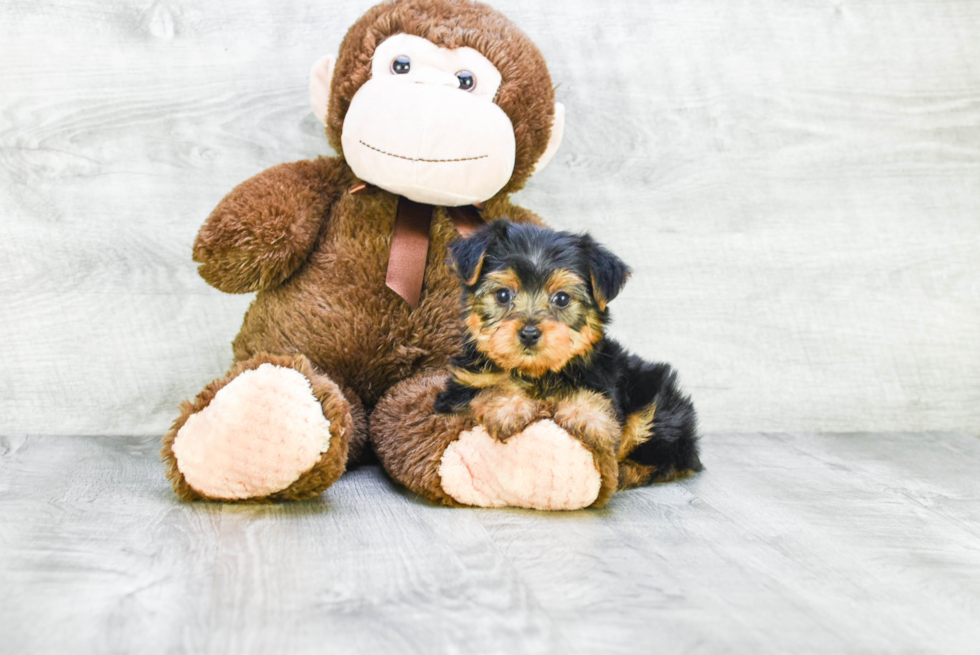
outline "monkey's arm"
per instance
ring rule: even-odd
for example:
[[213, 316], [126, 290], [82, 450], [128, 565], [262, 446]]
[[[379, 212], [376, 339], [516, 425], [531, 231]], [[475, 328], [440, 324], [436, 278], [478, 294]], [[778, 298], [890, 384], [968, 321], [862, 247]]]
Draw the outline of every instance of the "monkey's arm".
[[222, 200], [204, 223], [194, 243], [193, 259], [200, 264], [199, 273], [212, 286], [229, 293], [244, 293], [273, 287], [283, 282], [305, 261], [316, 241], [323, 222], [331, 207], [343, 193], [352, 180], [349, 168], [338, 158], [320, 158], [275, 166], [240, 184]]

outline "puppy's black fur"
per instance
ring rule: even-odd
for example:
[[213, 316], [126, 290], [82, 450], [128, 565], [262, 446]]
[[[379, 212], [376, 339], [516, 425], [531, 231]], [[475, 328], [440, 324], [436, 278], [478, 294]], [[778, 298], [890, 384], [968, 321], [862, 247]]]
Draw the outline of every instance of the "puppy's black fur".
[[[643, 425], [644, 435], [634, 435], [619, 459], [651, 468], [645, 484], [702, 469], [698, 454], [695, 411], [690, 399], [678, 390], [675, 371], [666, 363], [648, 363], [602, 334], [609, 319], [607, 303], [617, 296], [631, 271], [619, 258], [587, 236], [498, 220], [452, 245], [449, 260], [463, 282], [463, 319], [468, 329], [461, 352], [452, 360], [456, 374], [434, 403], [437, 412], [465, 412], [479, 392], [502, 382], [536, 400], [559, 398], [581, 389], [593, 390], [610, 401], [622, 429], [628, 425]], [[538, 340], [527, 346], [527, 330], [539, 332]], [[631, 418], [653, 414], [652, 422], [630, 422]]]

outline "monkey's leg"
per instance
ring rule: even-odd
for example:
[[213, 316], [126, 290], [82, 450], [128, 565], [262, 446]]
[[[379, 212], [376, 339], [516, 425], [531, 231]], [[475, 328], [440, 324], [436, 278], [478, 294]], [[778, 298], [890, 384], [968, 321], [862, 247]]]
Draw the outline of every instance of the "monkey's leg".
[[262, 353], [236, 364], [227, 375], [207, 385], [193, 401], [183, 401], [180, 416], [165, 437], [161, 454], [167, 466], [167, 475], [181, 500], [269, 501], [312, 498], [328, 488], [344, 472], [350, 454], [360, 451], [366, 441], [366, 420], [359, 400], [316, 369], [304, 355], [280, 356]]
[[488, 507], [512, 506], [536, 509], [569, 510], [601, 504], [600, 491], [606, 485], [594, 452], [587, 445], [550, 420], [537, 421], [503, 442], [493, 438], [471, 418], [456, 414], [441, 414], [434, 411], [432, 402], [447, 384], [448, 374], [430, 371], [405, 380], [391, 388], [379, 402], [371, 416], [371, 438], [376, 453], [390, 475], [410, 490], [436, 503]]
[[698, 455], [696, 427], [697, 417], [692, 401], [678, 389], [675, 371], [667, 364], [646, 362], [635, 356], [629, 356], [622, 392], [622, 398], [626, 419], [617, 456], [619, 463], [619, 490], [675, 479], [695, 473], [703, 468]]

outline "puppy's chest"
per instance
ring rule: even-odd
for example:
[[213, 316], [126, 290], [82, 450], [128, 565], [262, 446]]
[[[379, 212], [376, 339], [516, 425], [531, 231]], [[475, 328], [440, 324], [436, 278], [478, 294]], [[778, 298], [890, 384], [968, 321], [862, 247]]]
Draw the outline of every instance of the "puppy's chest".
[[595, 397], [597, 404], [607, 404], [611, 407], [613, 402], [603, 393], [587, 388], [574, 379], [560, 374], [551, 374], [536, 378], [532, 378], [511, 374], [505, 384], [527, 396], [539, 400], [549, 402], [558, 402], [587, 393]]

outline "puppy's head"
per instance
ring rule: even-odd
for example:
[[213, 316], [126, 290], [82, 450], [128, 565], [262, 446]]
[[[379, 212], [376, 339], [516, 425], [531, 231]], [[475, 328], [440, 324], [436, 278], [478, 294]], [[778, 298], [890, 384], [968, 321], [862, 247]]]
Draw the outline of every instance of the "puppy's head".
[[455, 242], [450, 250], [450, 262], [463, 284], [465, 324], [478, 349], [501, 368], [537, 377], [548, 371], [559, 371], [572, 359], [590, 354], [595, 343], [601, 339], [607, 318], [607, 303], [619, 293], [630, 272], [624, 262], [587, 236], [497, 220], [466, 239]]

